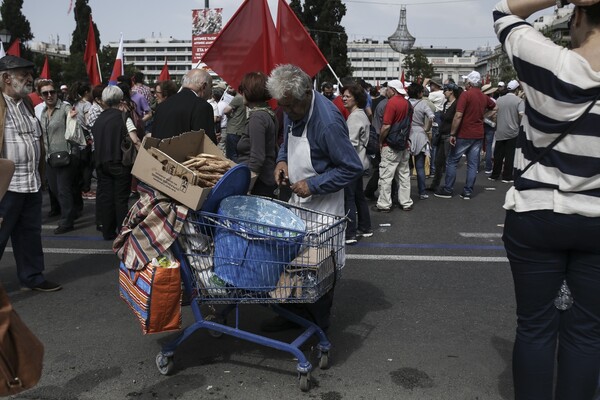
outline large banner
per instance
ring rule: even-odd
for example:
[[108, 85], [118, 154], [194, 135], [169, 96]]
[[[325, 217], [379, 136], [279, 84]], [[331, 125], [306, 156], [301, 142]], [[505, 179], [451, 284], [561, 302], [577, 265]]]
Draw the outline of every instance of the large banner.
[[204, 54], [216, 38], [222, 27], [222, 8], [216, 8], [212, 9], [198, 9], [192, 10], [192, 63], [197, 64], [202, 58]]

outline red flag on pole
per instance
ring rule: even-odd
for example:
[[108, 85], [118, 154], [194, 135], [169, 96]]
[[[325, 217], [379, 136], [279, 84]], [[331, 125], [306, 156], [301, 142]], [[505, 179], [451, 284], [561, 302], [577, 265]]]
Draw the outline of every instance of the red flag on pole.
[[39, 78], [46, 79], [51, 79], [50, 77], [49, 64], [47, 55], [46, 54], [43, 67], [39, 76]]
[[246, 0], [240, 7], [222, 30], [215, 40], [202, 57], [202, 61], [206, 64], [233, 87], [237, 88], [246, 72], [258, 71], [268, 74], [281, 61], [281, 46], [278, 40], [276, 31], [266, 0]]
[[400, 80], [403, 86], [405, 86], [405, 76], [403, 68], [402, 70]]
[[288, 63], [296, 65], [304, 70], [309, 76], [313, 77], [324, 67], [329, 63], [323, 55], [320, 50], [293, 11], [285, 0], [279, 0], [278, 4], [277, 23], [277, 29], [282, 49], [282, 63]]
[[89, 22], [89, 26], [84, 55], [84, 61], [86, 64], [86, 71], [91, 85], [94, 86], [101, 84], [101, 79], [99, 67], [99, 62], [97, 54], [97, 49], [94, 30], [93, 25], [93, 21], [90, 13]]
[[165, 57], [165, 63], [158, 78], [158, 82], [171, 80], [171, 79], [168, 68], [167, 60]]
[[19, 38], [16, 38], [6, 51], [6, 54], [18, 57], [22, 57], [21, 56], [20, 46], [21, 42]]
[[109, 85], [117, 85], [117, 77], [124, 75], [123, 52], [123, 38], [121, 34], [120, 42], [118, 50], [110, 79], [109, 80]]

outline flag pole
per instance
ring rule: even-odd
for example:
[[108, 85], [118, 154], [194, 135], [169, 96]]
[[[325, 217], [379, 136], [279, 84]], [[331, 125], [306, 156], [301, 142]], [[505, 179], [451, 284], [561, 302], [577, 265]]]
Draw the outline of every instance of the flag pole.
[[102, 84], [102, 78], [100, 66], [98, 53], [96, 53], [96, 59], [98, 71], [99, 79], [100, 77], [100, 81]]
[[339, 86], [337, 87], [341, 88], [342, 86], [342, 85], [339, 78], [334, 71], [329, 63], [327, 63], [327, 66], [335, 78]]

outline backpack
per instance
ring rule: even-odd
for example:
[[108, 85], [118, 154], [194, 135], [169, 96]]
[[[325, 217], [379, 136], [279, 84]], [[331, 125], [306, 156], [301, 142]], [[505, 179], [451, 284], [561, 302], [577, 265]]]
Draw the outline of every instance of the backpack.
[[393, 124], [392, 125], [386, 138], [386, 142], [390, 148], [396, 151], [406, 150], [410, 133], [413, 113], [413, 108], [410, 102], [406, 102], [408, 103], [408, 111], [405, 117], [400, 121]]
[[366, 150], [366, 154], [369, 155], [376, 155], [379, 151], [379, 135], [376, 131], [372, 124], [370, 128], [368, 141], [364, 146]]

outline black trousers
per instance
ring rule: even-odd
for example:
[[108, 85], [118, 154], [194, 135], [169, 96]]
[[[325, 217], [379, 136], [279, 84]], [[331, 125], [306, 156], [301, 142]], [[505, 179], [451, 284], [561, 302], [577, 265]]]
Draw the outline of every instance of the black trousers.
[[96, 200], [97, 204], [97, 210], [100, 214], [100, 219], [102, 223], [102, 232], [104, 240], [111, 240], [115, 238], [128, 212], [128, 200], [130, 195], [131, 179], [131, 167], [125, 167], [119, 162], [108, 162], [97, 166], [98, 184]]
[[492, 172], [490, 178], [497, 179], [501, 176], [503, 180], [513, 180], [513, 166], [517, 137], [506, 140], [496, 141], [494, 151]]

